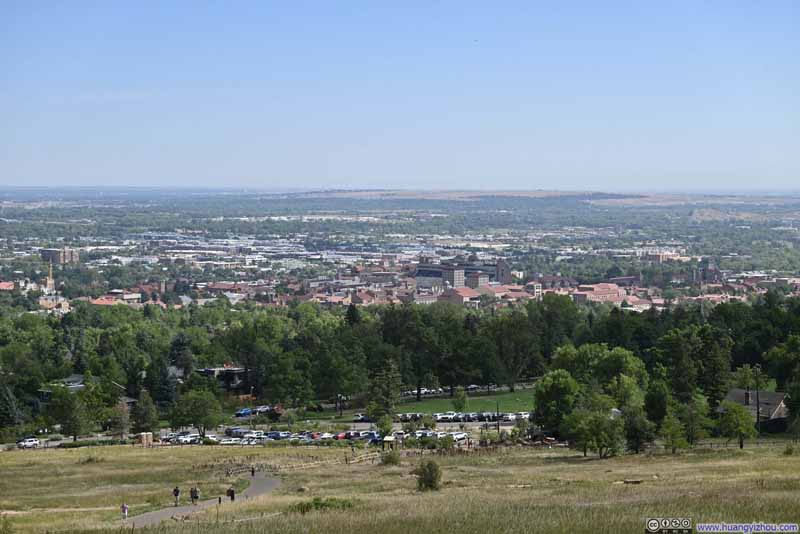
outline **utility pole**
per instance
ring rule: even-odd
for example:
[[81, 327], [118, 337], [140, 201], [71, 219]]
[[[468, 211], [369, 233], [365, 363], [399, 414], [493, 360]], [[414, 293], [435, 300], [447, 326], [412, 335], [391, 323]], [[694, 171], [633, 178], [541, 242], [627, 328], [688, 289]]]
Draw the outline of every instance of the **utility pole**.
[[496, 403], [496, 426], [498, 434], [499, 436], [500, 428], [499, 407], [499, 400], [497, 400]]

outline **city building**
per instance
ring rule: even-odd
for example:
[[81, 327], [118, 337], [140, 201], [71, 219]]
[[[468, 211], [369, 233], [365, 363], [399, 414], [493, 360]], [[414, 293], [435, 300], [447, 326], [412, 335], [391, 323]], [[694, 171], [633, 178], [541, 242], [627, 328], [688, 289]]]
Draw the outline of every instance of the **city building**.
[[75, 264], [79, 262], [79, 253], [77, 249], [65, 247], [61, 249], [57, 249], [53, 248], [40, 250], [40, 256], [43, 261], [58, 265], [67, 264]]

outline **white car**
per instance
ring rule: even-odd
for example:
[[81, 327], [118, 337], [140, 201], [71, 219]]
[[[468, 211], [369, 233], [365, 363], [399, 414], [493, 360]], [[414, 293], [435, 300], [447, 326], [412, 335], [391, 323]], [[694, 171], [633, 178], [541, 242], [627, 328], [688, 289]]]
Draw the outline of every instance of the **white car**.
[[36, 438], [26, 438], [17, 442], [17, 446], [20, 448], [36, 448], [40, 446], [40, 441]]
[[321, 433], [318, 439], [321, 440], [329, 439], [333, 439], [333, 434], [328, 432], [325, 432]]
[[516, 415], [518, 420], [529, 420], [530, 418], [530, 413], [528, 412], [517, 412]]
[[466, 441], [468, 438], [468, 434], [464, 432], [454, 432], [450, 434], [453, 439], [455, 442], [459, 442]]
[[198, 443], [200, 439], [199, 434], [188, 434], [186, 435], [178, 436], [177, 443], [182, 444], [191, 444]]
[[238, 445], [241, 443], [241, 439], [237, 438], [224, 438], [226, 439], [222, 439], [219, 443], [221, 445]]

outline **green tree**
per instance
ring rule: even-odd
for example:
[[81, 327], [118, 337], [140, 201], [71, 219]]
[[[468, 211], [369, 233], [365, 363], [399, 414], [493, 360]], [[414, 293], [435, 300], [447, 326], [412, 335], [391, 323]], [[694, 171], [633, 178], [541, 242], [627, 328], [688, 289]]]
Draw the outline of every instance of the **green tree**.
[[386, 415], [392, 415], [399, 400], [400, 382], [400, 373], [394, 361], [390, 359], [386, 362], [385, 366], [373, 375], [370, 381], [369, 392], [370, 410], [370, 417], [374, 420]]
[[378, 430], [382, 436], [386, 436], [392, 434], [393, 424], [393, 420], [391, 415], [386, 414], [379, 418], [376, 424]]
[[348, 307], [346, 312], [345, 319], [348, 325], [353, 326], [359, 324], [361, 321], [361, 314], [358, 308], [355, 304], [351, 303]]
[[466, 409], [467, 403], [467, 397], [465, 389], [462, 387], [458, 387], [455, 392], [454, 396], [452, 399], [452, 403], [454, 411], [458, 412], [462, 412]]
[[60, 386], [53, 389], [50, 406], [48, 411], [50, 416], [53, 420], [61, 425], [61, 431], [65, 434], [73, 437], [73, 441], [77, 441], [78, 436], [85, 433], [89, 430], [90, 420], [84, 403], [78, 395], [72, 393], [65, 388]]
[[690, 446], [694, 446], [698, 441], [707, 437], [714, 423], [709, 416], [709, 403], [705, 396], [696, 392], [687, 403], [679, 406], [676, 411], [678, 416], [685, 428], [687, 441]]
[[579, 384], [572, 378], [568, 372], [562, 369], [547, 372], [537, 383], [534, 390], [535, 409], [534, 414], [536, 422], [547, 429], [559, 431], [564, 418], [572, 412], [580, 390]]
[[222, 420], [222, 410], [219, 402], [213, 394], [208, 391], [189, 391], [178, 399], [172, 411], [171, 418], [171, 424], [174, 429], [186, 426], [193, 426], [197, 428], [201, 437], [205, 437], [206, 431], [219, 425]]
[[159, 418], [156, 406], [149, 394], [146, 390], [142, 390], [137, 401], [132, 410], [133, 432], [137, 433], [146, 432], [157, 432], [159, 427]]
[[678, 418], [669, 411], [662, 422], [660, 433], [666, 448], [671, 450], [672, 454], [675, 454], [679, 448], [685, 448], [687, 444], [685, 436], [685, 428]]
[[22, 413], [18, 404], [17, 399], [12, 389], [6, 384], [0, 384], [0, 428], [15, 426], [22, 422]]
[[730, 440], [733, 439], [738, 439], [739, 447], [744, 449], [744, 439], [756, 436], [755, 421], [751, 413], [742, 405], [732, 401], [724, 401], [721, 405], [722, 414], [719, 423], [719, 429], [721, 434]]
[[647, 416], [647, 418], [659, 427], [667, 414], [671, 396], [670, 395], [669, 386], [662, 380], [655, 380], [650, 385], [645, 397], [645, 401], [644, 405]]
[[648, 420], [644, 409], [640, 407], [637, 408], [633, 407], [628, 409], [624, 412], [624, 427], [627, 449], [637, 455], [646, 445], [653, 442], [656, 436], [656, 428], [655, 424]]
[[624, 441], [624, 424], [621, 418], [614, 416], [612, 409], [614, 402], [612, 398], [599, 392], [595, 389], [584, 394], [575, 409], [563, 419], [562, 429], [573, 441], [573, 446], [582, 449], [585, 457], [587, 449], [597, 453], [600, 458], [604, 458], [618, 454], [622, 448]]
[[572, 447], [582, 451], [585, 458], [592, 445], [592, 440], [594, 436], [594, 430], [592, 426], [591, 411], [583, 407], [577, 407], [570, 413], [564, 417], [560, 430], [562, 435], [569, 438]]
[[113, 434], [118, 434], [120, 439], [124, 439], [130, 430], [130, 415], [128, 405], [124, 400], [120, 400], [113, 408], [111, 411], [111, 416], [109, 419], [109, 428]]
[[178, 368], [183, 370], [185, 377], [188, 377], [194, 368], [194, 356], [191, 350], [191, 340], [185, 332], [180, 332], [172, 341], [169, 351], [170, 362]]

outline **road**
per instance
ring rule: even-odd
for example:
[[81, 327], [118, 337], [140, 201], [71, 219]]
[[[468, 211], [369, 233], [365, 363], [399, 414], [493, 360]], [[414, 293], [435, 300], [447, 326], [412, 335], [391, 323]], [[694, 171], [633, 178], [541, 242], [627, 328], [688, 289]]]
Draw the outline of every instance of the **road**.
[[[215, 498], [202, 501], [195, 505], [174, 506], [138, 515], [132, 516], [122, 524], [136, 528], [141, 528], [156, 525], [163, 521], [176, 516], [186, 516], [218, 505], [219, 499]], [[268, 477], [262, 472], [256, 472], [255, 477], [249, 479], [251, 484], [240, 494], [235, 499], [251, 499], [266, 494], [279, 487], [281, 483], [279, 479]], [[188, 498], [189, 488], [181, 488], [183, 500]], [[228, 497], [222, 496], [222, 506], [229, 502]], [[168, 493], [171, 488], [165, 488]]]

